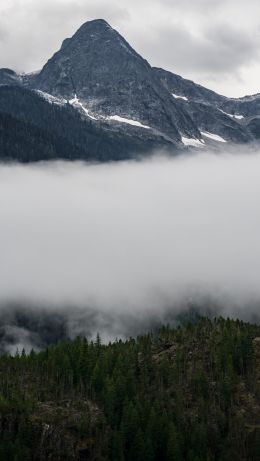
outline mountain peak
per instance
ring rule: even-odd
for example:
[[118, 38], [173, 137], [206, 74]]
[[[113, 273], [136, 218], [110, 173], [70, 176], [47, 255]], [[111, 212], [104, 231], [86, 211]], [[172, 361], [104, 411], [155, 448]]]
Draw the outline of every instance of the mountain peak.
[[108, 22], [103, 19], [96, 19], [94, 20], [88, 21], [83, 24], [80, 27], [75, 34], [75, 36], [81, 35], [83, 33], [101, 32], [103, 31], [105, 32], [109, 30], [113, 30], [111, 26], [108, 23]]
[[81, 25], [80, 29], [87, 27], [96, 26], [100, 26], [107, 27], [111, 28], [111, 27], [107, 21], [101, 18], [97, 19], [95, 19], [93, 20], [87, 21]]
[[71, 38], [64, 41], [62, 47], [45, 65], [39, 75], [35, 77], [31, 83], [32, 87], [54, 96], [68, 100], [77, 100], [85, 109], [97, 117], [111, 117], [118, 122], [127, 120], [158, 131], [174, 142], [181, 142], [181, 135], [178, 130], [177, 121], [181, 119], [182, 135], [188, 134], [199, 139], [200, 135], [191, 119], [183, 109], [177, 105], [173, 98], [155, 76], [149, 63], [140, 56], [119, 33], [114, 29], [102, 18], [84, 23]]
[[[73, 98], [76, 92], [81, 98], [95, 100], [102, 100], [109, 97], [108, 92], [108, 85], [117, 78], [122, 81], [132, 81], [133, 86], [137, 71], [138, 73], [142, 68], [145, 72], [150, 71], [150, 67], [146, 61], [130, 46], [124, 38], [103, 19], [96, 19], [84, 23], [71, 38], [66, 38], [63, 42], [60, 50], [48, 61], [32, 84], [43, 91], [47, 92], [56, 96], [62, 96], [69, 100]], [[113, 92], [116, 92], [117, 84], [115, 84]]]
[[63, 42], [61, 48], [63, 50], [65, 49], [67, 45], [78, 40], [80, 41], [85, 40], [91, 39], [97, 34], [99, 38], [104, 35], [105, 36], [107, 32], [112, 31], [115, 33], [117, 32], [103, 19], [97, 19], [89, 21], [88, 21], [82, 24], [80, 27], [71, 38], [66, 38]]

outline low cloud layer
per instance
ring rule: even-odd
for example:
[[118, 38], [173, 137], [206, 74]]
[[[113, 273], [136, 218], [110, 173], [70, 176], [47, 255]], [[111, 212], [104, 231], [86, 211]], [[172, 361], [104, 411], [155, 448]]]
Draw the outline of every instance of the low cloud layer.
[[[245, 153], [216, 155], [210, 153], [172, 159], [158, 157], [148, 161], [100, 165], [61, 162], [26, 166], [16, 165], [0, 165], [0, 258], [0, 318], [2, 326], [9, 325], [2, 337], [10, 336], [10, 328], [23, 328], [22, 335], [18, 342], [29, 343], [25, 320], [17, 317], [17, 312], [29, 318], [48, 312], [57, 316], [49, 324], [57, 324], [61, 331], [65, 317], [68, 334], [85, 333], [90, 334], [99, 329], [107, 338], [136, 333], [145, 318], [146, 326], [155, 319], [164, 321], [168, 315], [199, 302], [206, 308], [210, 307], [208, 300], [225, 313], [245, 318], [259, 315], [260, 289], [259, 281], [260, 265], [260, 211], [259, 207], [260, 185], [259, 179], [260, 153]], [[50, 331], [45, 321], [41, 320], [42, 330]], [[39, 338], [35, 343], [41, 345]]]
[[259, 75], [260, 5], [259, 0], [251, 0], [247, 2], [240, 0], [145, 0], [141, 2], [137, 0], [112, 0], [108, 2], [104, 0], [87, 1], [83, 0], [23, 0], [1, 0], [0, 11], [0, 67], [9, 67], [24, 71], [34, 71], [41, 67], [60, 46], [64, 38], [72, 35], [80, 25], [86, 21], [98, 18], [103, 18], [110, 22], [153, 66], [160, 66], [194, 80], [228, 96], [240, 96], [259, 92]]

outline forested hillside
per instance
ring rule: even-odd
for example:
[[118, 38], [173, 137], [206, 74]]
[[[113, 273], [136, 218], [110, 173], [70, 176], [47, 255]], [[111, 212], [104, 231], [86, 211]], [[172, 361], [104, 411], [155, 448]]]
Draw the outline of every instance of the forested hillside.
[[166, 326], [159, 330], [125, 342], [120, 340], [104, 346], [98, 336], [94, 342], [79, 337], [72, 341], [67, 340], [38, 353], [32, 352], [27, 357], [24, 352], [13, 357], [5, 355], [0, 358], [0, 461], [53, 460], [57, 461], [72, 460], [151, 461], [254, 461], [260, 457], [260, 327], [238, 321], [219, 319], [212, 321], [204, 317], [196, 323], [174, 328]]
[[125, 132], [118, 131], [117, 127], [112, 129], [103, 122], [102, 126], [98, 121], [94, 123], [69, 104], [61, 105], [49, 102], [36, 92], [17, 86], [0, 86], [0, 161], [6, 160], [24, 162], [31, 162], [60, 159], [73, 160], [104, 161], [121, 160], [132, 157], [145, 152], [151, 152], [156, 148], [165, 148], [171, 143], [149, 132], [144, 139], [142, 131], [135, 127], [131, 127]]

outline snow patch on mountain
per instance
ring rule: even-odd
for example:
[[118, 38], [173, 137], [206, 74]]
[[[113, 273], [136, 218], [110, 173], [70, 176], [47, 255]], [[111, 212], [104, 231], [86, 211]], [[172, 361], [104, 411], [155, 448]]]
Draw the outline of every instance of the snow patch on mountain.
[[35, 90], [36, 93], [41, 97], [47, 101], [52, 104], [54, 104], [62, 106], [66, 104], [67, 102], [65, 99], [56, 97], [53, 96], [48, 93], [44, 92], [40, 90]]
[[207, 132], [201, 132], [202, 135], [208, 138], [218, 142], [226, 143], [227, 141], [223, 138], [220, 136], [219, 135]]
[[177, 95], [173, 93], [172, 92], [172, 96], [176, 99], [181, 99], [185, 101], [188, 101], [188, 98], [184, 96]]
[[93, 120], [97, 120], [97, 118], [89, 113], [89, 110], [81, 103], [76, 94], [75, 93], [75, 97], [73, 99], [69, 100], [69, 104], [73, 105], [75, 108], [75, 106], [81, 108], [87, 116]]
[[125, 123], [142, 128], [146, 129], [150, 129], [150, 127], [141, 123], [141, 122], [134, 120], [125, 118], [117, 115], [113, 115], [108, 117], [108, 120], [117, 121], [115, 122]]
[[220, 109], [219, 108], [220, 112], [221, 112], [226, 115], [232, 118], [234, 118], [238, 120], [244, 119], [244, 116], [243, 115], [231, 114], [227, 113], [224, 111]]
[[182, 136], [182, 142], [185, 146], [198, 147], [200, 148], [205, 147], [205, 142], [202, 140], [197, 139], [193, 138], [189, 138]]

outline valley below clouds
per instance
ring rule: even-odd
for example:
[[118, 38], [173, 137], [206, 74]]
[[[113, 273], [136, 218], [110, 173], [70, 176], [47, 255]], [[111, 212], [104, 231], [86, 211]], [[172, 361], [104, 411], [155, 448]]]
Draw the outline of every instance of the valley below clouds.
[[8, 164], [0, 166], [0, 256], [0, 333], [1, 349], [15, 352], [16, 347], [39, 348], [56, 339], [79, 334], [95, 335], [99, 331], [105, 341], [139, 333], [146, 327], [152, 327], [156, 322], [171, 321], [192, 306], [223, 314], [250, 320], [259, 320], [260, 287], [259, 283], [260, 263], [260, 210], [259, 206], [260, 186], [259, 178], [260, 164], [260, 153], [241, 148], [235, 153], [215, 154], [210, 152], [173, 158], [156, 156], [149, 160], [103, 164], [56, 162], [28, 165]]

